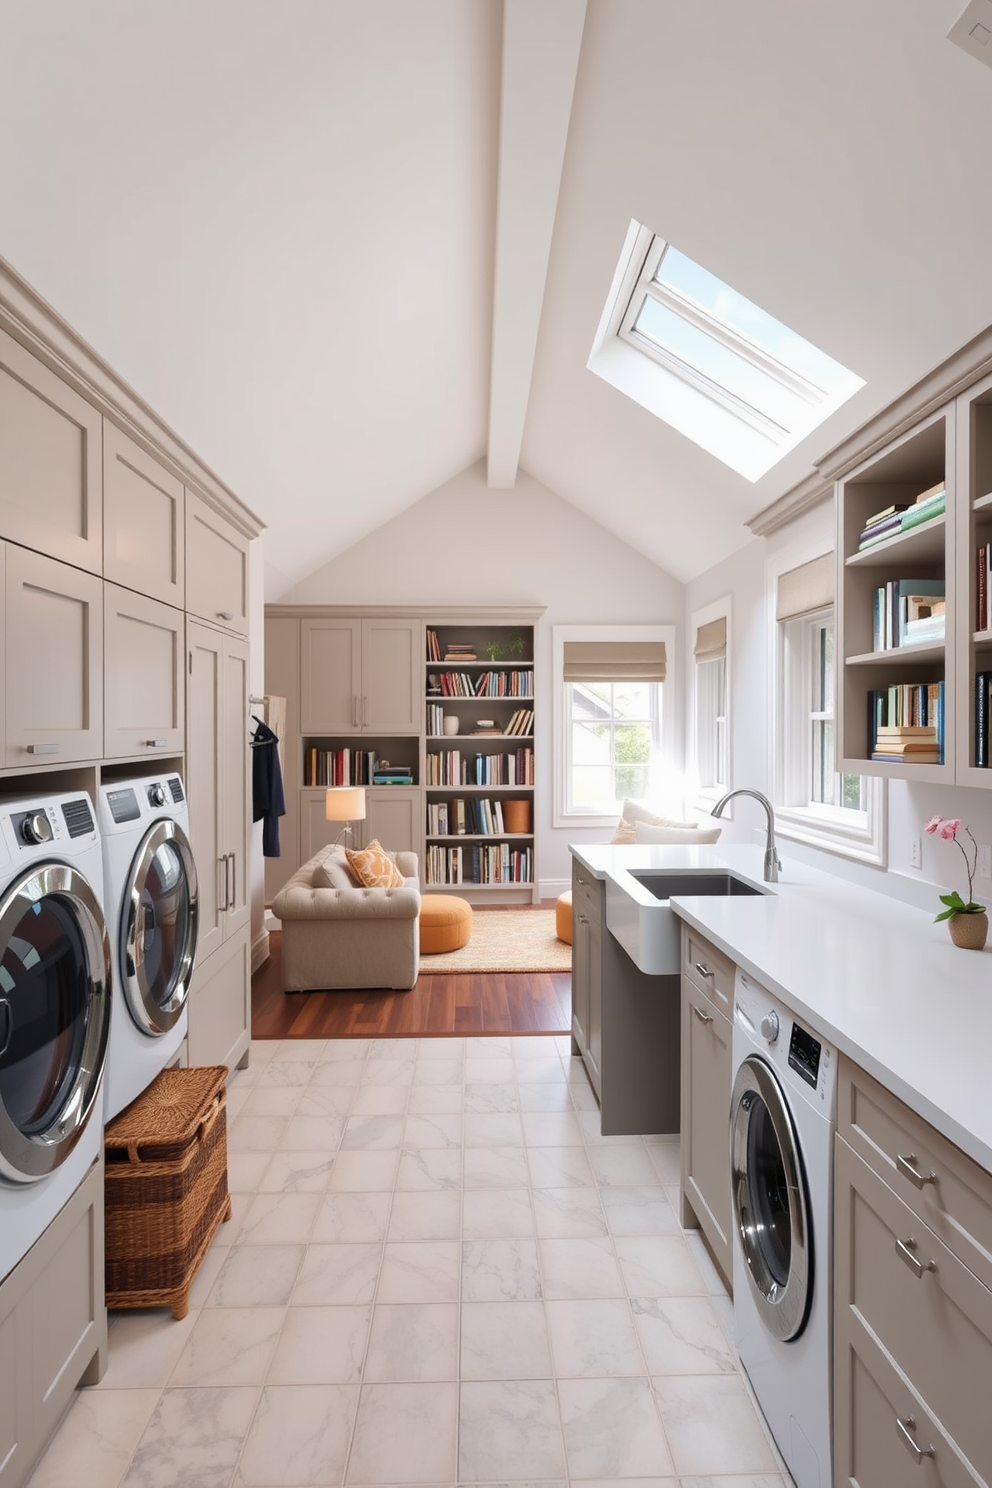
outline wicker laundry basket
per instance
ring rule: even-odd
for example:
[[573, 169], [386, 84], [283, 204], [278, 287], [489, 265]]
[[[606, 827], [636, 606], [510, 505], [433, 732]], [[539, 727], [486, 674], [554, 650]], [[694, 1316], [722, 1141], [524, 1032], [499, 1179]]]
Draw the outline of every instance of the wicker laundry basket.
[[225, 1066], [163, 1070], [148, 1089], [107, 1125], [105, 1136], [105, 1224], [106, 1304], [108, 1308], [170, 1307], [176, 1320], [187, 1315], [191, 1284], [218, 1225], [231, 1217], [227, 1170]]

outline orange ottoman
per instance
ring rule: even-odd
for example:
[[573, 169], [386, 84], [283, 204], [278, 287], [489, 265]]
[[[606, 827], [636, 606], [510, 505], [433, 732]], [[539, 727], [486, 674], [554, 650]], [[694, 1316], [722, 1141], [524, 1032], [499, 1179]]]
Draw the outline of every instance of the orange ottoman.
[[421, 898], [419, 945], [421, 954], [434, 954], [456, 950], [469, 942], [472, 930], [472, 907], [468, 902], [457, 896], [423, 894]]
[[556, 934], [558, 939], [568, 944], [572, 944], [572, 891], [567, 891], [558, 897], [556, 904]]

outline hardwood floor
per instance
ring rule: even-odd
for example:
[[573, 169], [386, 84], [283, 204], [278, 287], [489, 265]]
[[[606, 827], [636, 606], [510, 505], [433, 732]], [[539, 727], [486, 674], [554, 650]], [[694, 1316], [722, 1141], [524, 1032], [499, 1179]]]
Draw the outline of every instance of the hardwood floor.
[[279, 932], [270, 933], [270, 957], [252, 978], [252, 1036], [258, 1038], [426, 1037], [568, 1033], [571, 1016], [571, 977], [569, 973], [422, 975], [410, 991], [344, 990], [286, 994], [282, 991]]

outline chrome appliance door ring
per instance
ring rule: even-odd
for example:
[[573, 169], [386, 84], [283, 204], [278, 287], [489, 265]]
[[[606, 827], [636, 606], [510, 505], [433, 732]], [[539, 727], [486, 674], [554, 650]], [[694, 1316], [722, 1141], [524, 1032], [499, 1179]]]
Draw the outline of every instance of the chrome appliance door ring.
[[[188, 995], [197, 941], [198, 909], [197, 876], [191, 847], [185, 832], [176, 821], [164, 819], [156, 822], [141, 841], [131, 864], [124, 890], [120, 930], [119, 962], [124, 994], [132, 1018], [142, 1032], [153, 1037], [167, 1033], [180, 1018]], [[168, 995], [159, 1000], [150, 981], [145, 963], [145, 937], [154, 920], [149, 918], [149, 905], [146, 901], [146, 886], [157, 856], [168, 844], [178, 860], [185, 889], [186, 907], [181, 944], [174, 946], [169, 961]]]
[[[798, 1336], [805, 1327], [812, 1287], [812, 1248], [806, 1187], [794, 1125], [781, 1086], [770, 1066], [757, 1055], [749, 1055], [741, 1064], [735, 1080], [731, 1105], [731, 1176], [734, 1226], [746, 1266], [748, 1286], [765, 1325], [776, 1338], [786, 1342]], [[774, 1197], [787, 1208], [788, 1244], [786, 1275], [776, 1275], [771, 1259], [775, 1238], [767, 1221], [769, 1205], [761, 1201], [758, 1176], [750, 1170], [755, 1130], [754, 1121], [770, 1128], [778, 1150], [774, 1155], [778, 1181]]]
[[[101, 1083], [109, 1034], [111, 1008], [110, 945], [102, 910], [87, 880], [67, 863], [34, 864], [12, 883], [0, 899], [0, 960], [20, 938], [16, 933], [30, 915], [39, 913], [44, 900], [50, 900], [69, 914], [82, 945], [85, 966], [77, 969], [85, 981], [85, 1016], [74, 1068], [66, 1070], [64, 1095], [60, 1089], [41, 1125], [27, 1133], [13, 1120], [4, 1099], [0, 1097], [0, 1178], [16, 1183], [39, 1181], [60, 1166], [71, 1153], [93, 1114]], [[7, 988], [9, 1026], [4, 1049], [5, 1054], [15, 1033], [15, 1020]]]

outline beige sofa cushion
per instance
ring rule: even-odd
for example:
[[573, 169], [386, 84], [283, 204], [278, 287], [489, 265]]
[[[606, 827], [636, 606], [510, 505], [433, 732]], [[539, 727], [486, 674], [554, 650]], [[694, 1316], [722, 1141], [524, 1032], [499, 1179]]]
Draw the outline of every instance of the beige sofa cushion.
[[327, 888], [344, 889], [358, 887], [360, 882], [350, 869], [344, 848], [336, 844], [327, 849], [322, 860], [316, 863], [312, 876], [312, 883], [315, 888]]

